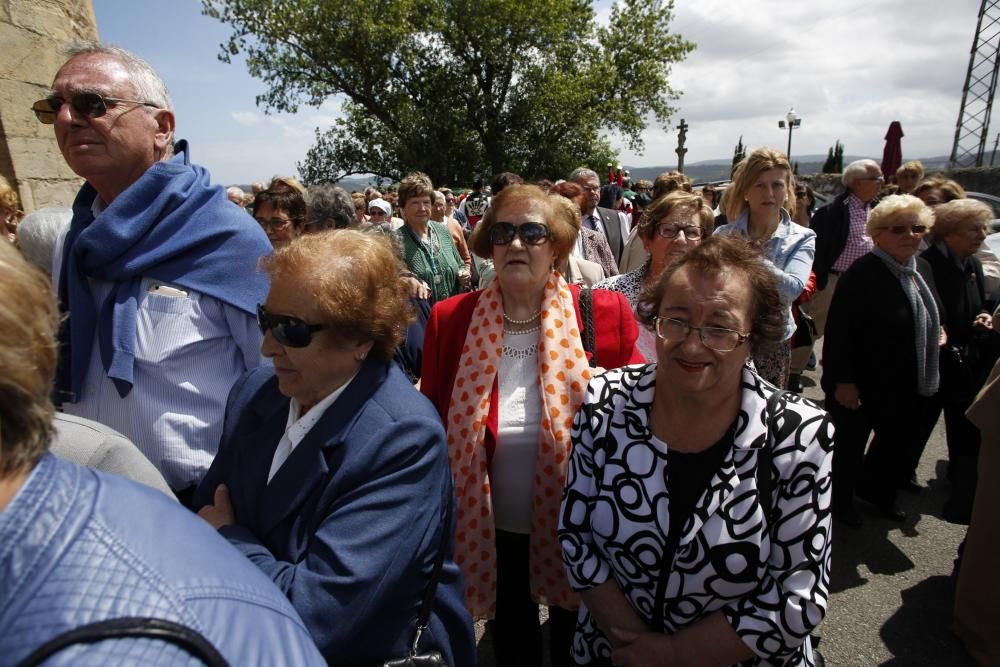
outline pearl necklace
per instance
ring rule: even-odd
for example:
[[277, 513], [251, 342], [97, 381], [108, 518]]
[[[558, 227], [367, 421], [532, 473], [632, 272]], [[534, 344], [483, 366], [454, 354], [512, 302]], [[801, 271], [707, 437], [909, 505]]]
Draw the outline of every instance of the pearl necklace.
[[503, 332], [509, 335], [518, 335], [529, 334], [537, 332], [541, 329], [541, 325], [537, 325], [528, 329], [518, 330], [512, 330], [505, 328]]
[[522, 320], [518, 320], [511, 317], [505, 312], [503, 314], [504, 320], [510, 324], [519, 325], [524, 325], [529, 324], [539, 317], [541, 314], [541, 309], [540, 309], [530, 317], [526, 319]]

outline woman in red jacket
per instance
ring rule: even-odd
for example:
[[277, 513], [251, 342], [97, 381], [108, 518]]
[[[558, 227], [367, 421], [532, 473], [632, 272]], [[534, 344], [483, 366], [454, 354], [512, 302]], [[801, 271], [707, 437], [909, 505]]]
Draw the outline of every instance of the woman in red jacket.
[[600, 289], [584, 293], [582, 309], [579, 288], [568, 285], [553, 267], [562, 264], [575, 242], [578, 211], [569, 199], [548, 195], [536, 186], [518, 185], [505, 188], [494, 200], [469, 240], [472, 252], [493, 259], [497, 276], [484, 290], [454, 297], [435, 305], [426, 328], [421, 391], [435, 403], [445, 423], [457, 499], [456, 558], [466, 578], [466, 605], [474, 617], [489, 619], [498, 664], [541, 664], [541, 640], [537, 603], [549, 605], [552, 665], [570, 665], [569, 651], [579, 600], [566, 579], [556, 529], [569, 452], [571, 425], [595, 366], [610, 368], [643, 361], [634, 346], [637, 330], [628, 302], [620, 294]]

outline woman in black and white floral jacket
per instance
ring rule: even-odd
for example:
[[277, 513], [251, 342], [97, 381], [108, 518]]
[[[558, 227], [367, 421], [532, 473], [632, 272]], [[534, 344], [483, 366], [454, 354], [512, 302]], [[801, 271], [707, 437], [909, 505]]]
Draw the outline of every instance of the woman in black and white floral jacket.
[[749, 246], [714, 236], [667, 269], [645, 300], [643, 319], [658, 335], [656, 364], [616, 369], [592, 380], [573, 429], [573, 447], [559, 530], [570, 581], [583, 598], [572, 649], [577, 664], [656, 665], [815, 664], [809, 636], [825, 615], [830, 569], [832, 425], [826, 412], [794, 395], [782, 394], [744, 365], [755, 346], [782, 339], [784, 312], [773, 275]]

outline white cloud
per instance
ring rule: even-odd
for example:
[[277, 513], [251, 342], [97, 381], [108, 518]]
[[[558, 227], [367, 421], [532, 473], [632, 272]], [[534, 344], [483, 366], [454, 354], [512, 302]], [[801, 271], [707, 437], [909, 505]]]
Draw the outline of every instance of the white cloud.
[[794, 3], [780, 3], [770, 0], [677, 2], [673, 29], [698, 45], [687, 60], [673, 67], [672, 85], [683, 92], [669, 131], [650, 126], [645, 133], [646, 149], [641, 156], [624, 150], [624, 142], [612, 142], [622, 150], [621, 161], [634, 166], [676, 164], [676, 126], [683, 117], [689, 126], [686, 162], [729, 157], [740, 134], [748, 147], [767, 145], [784, 149], [789, 135], [776, 124], [792, 106], [802, 118], [802, 126], [793, 132], [792, 155], [823, 154], [840, 138], [848, 154], [881, 156], [886, 129], [893, 119], [902, 122], [904, 157], [932, 157], [950, 152], [979, 4], [974, 0], [954, 0], [945, 11], [937, 0], [901, 0]]
[[260, 124], [261, 118], [258, 113], [251, 111], [235, 111], [230, 113], [230, 116], [240, 125], [250, 127]]

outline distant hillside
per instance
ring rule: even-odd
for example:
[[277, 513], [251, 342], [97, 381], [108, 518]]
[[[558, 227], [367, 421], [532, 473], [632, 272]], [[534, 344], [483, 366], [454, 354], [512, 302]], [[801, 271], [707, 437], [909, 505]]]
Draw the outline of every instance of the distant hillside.
[[[714, 159], [685, 164], [685, 174], [695, 183], [699, 183], [726, 180], [730, 179], [731, 160]], [[793, 162], [798, 163], [798, 174], [803, 175], [820, 174], [827, 155], [803, 155], [793, 157]], [[670, 165], [646, 167], [625, 167], [629, 172], [633, 181], [643, 179], [652, 180], [661, 173], [677, 169], [675, 164]], [[919, 158], [928, 172], [944, 169], [948, 161], [947, 155], [937, 157]], [[844, 155], [844, 165], [867, 156]], [[881, 161], [881, 156], [870, 156], [877, 161]]]
[[[696, 184], [730, 179], [731, 159], [714, 159], [685, 164], [685, 173]], [[821, 173], [827, 155], [796, 155], [793, 161], [798, 163], [798, 174], [806, 176]], [[676, 164], [668, 165], [640, 167], [625, 166], [633, 182], [642, 179], [652, 180], [661, 173], [676, 170]], [[349, 192], [362, 191], [374, 182], [374, 177], [353, 176], [340, 181], [338, 185]], [[919, 158], [928, 173], [947, 168], [948, 156], [938, 156], [927, 158]], [[867, 156], [844, 155], [844, 165]], [[250, 185], [238, 185], [245, 191], [250, 192]], [[877, 161], [881, 161], [881, 155], [870, 156]]]

